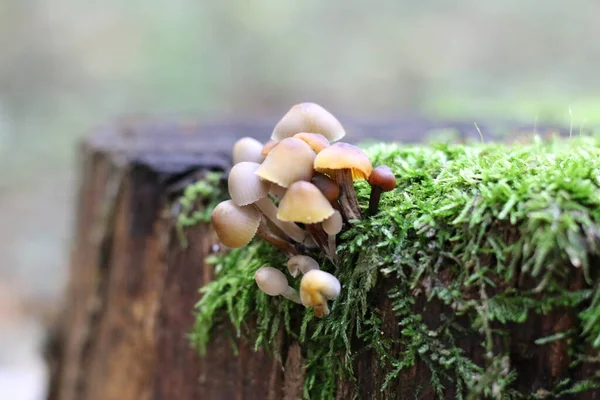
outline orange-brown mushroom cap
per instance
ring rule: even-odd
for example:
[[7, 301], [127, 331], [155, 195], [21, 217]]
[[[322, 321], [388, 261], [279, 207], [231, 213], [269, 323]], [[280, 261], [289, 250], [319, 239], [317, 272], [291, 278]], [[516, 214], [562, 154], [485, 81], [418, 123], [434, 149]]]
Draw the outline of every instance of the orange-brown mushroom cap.
[[300, 180], [310, 180], [314, 174], [313, 167], [314, 161], [316, 154], [309, 145], [302, 140], [297, 138], [288, 138], [280, 141], [278, 145], [269, 152], [266, 158], [255, 173], [261, 178], [265, 180], [279, 185], [286, 188], [293, 183]]
[[277, 218], [282, 221], [298, 222], [308, 224], [312, 224], [321, 222], [331, 216], [335, 211], [329, 202], [317, 187], [310, 182], [298, 181], [290, 186], [280, 203], [278, 210]]
[[331, 175], [333, 171], [347, 169], [351, 170], [353, 180], [364, 180], [368, 179], [372, 171], [372, 165], [367, 155], [358, 147], [345, 143], [340, 142], [332, 145], [321, 151], [316, 157], [314, 161], [314, 169], [319, 172]]
[[338, 184], [333, 180], [327, 176], [319, 173], [314, 175], [311, 181], [323, 194], [331, 203], [337, 200], [340, 194], [340, 188]]
[[300, 132], [292, 137], [298, 138], [304, 141], [317, 153], [330, 146], [329, 140], [324, 136], [322, 134], [316, 133]]
[[368, 181], [371, 186], [376, 186], [381, 187], [382, 191], [387, 192], [393, 190], [396, 186], [396, 178], [392, 171], [389, 167], [385, 165], [381, 165], [374, 169], [369, 177]]

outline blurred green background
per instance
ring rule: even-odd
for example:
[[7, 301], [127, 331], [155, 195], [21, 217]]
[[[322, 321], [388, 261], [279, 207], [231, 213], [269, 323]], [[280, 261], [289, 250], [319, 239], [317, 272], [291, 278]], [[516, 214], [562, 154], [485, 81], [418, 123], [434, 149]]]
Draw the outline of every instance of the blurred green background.
[[[512, 119], [527, 123], [548, 122], [591, 128], [600, 122], [600, 81], [597, 77], [600, 53], [596, 38], [600, 37], [600, 3], [580, 0], [527, 2], [512, 0], [499, 2], [430, 0], [418, 2], [405, 0], [368, 1], [196, 0], [145, 1], [127, 0], [83, 1], [67, 0], [0, 0], [0, 398], [41, 399], [45, 372], [38, 352], [45, 325], [55, 312], [66, 277], [77, 170], [76, 144], [91, 128], [123, 114], [138, 113], [230, 118], [281, 116], [293, 104], [304, 101], [316, 101], [332, 111], [364, 117], [416, 114], [481, 121], [491, 118]], [[30, 389], [22, 389], [19, 379], [29, 382]]]

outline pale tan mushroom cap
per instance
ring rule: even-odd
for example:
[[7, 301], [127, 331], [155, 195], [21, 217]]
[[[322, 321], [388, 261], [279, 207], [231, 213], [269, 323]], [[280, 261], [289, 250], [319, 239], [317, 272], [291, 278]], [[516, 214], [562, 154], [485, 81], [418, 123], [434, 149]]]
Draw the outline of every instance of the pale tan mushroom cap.
[[304, 274], [309, 271], [315, 269], [319, 269], [319, 263], [311, 257], [304, 255], [296, 255], [291, 257], [288, 261], [287, 266], [289, 272], [292, 277], [297, 277], [298, 273], [301, 272]]
[[264, 180], [275, 183], [287, 189], [294, 182], [303, 180], [310, 181], [313, 174], [313, 165], [316, 155], [309, 145], [300, 139], [294, 138], [288, 138], [283, 140], [275, 147], [271, 150], [256, 172], [257, 175]]
[[340, 170], [347, 169], [351, 170], [353, 180], [365, 180], [369, 178], [373, 168], [368, 156], [358, 147], [345, 143], [336, 143], [319, 152], [314, 161], [314, 169], [318, 172], [324, 173], [330, 175], [336, 170]]
[[217, 205], [213, 211], [211, 218], [212, 225], [220, 241], [226, 246], [232, 248], [239, 248], [249, 243], [257, 232], [261, 219], [261, 213], [253, 206], [238, 206], [231, 200], [227, 200]]
[[315, 133], [302, 132], [292, 136], [302, 140], [306, 142], [317, 154], [325, 148], [330, 146], [330, 142], [326, 137], [321, 134]]
[[229, 174], [228, 181], [228, 187], [230, 195], [235, 204], [239, 206], [243, 206], [251, 204], [266, 196], [269, 192], [271, 186], [270, 182], [262, 181], [255, 173], [260, 166], [260, 164], [252, 162], [242, 162], [233, 166]]
[[269, 141], [265, 143], [261, 151], [261, 162], [263, 161], [273, 148], [279, 144], [279, 140], [269, 140]]
[[258, 287], [265, 293], [271, 296], [278, 296], [282, 294], [288, 287], [288, 283], [287, 279], [283, 273], [279, 270], [275, 268], [271, 267], [260, 267], [255, 273], [254, 277]]
[[339, 121], [330, 113], [321, 106], [314, 103], [307, 102], [293, 106], [276, 125], [272, 134], [271, 139], [280, 140], [293, 136], [298, 133], [305, 132], [319, 133], [326, 137], [331, 143], [341, 139], [345, 136], [345, 130]]
[[339, 296], [341, 289], [341, 285], [338, 279], [331, 274], [321, 270], [314, 269], [307, 272], [302, 278], [300, 286], [300, 295], [303, 306], [312, 307], [318, 306], [329, 300], [333, 300]]
[[325, 232], [329, 235], [336, 235], [342, 230], [343, 224], [343, 220], [340, 212], [336, 210], [329, 218], [322, 222], [322, 227]]
[[316, 186], [309, 182], [299, 181], [290, 186], [280, 203], [278, 209], [277, 218], [282, 221], [298, 222], [308, 224], [312, 224], [320, 222], [331, 216], [335, 211], [327, 199]]
[[253, 138], [249, 137], [245, 137], [240, 139], [234, 144], [232, 154], [233, 152], [233, 165], [243, 162], [247, 161], [252, 162], [261, 162], [262, 152], [263, 146], [260, 142]]

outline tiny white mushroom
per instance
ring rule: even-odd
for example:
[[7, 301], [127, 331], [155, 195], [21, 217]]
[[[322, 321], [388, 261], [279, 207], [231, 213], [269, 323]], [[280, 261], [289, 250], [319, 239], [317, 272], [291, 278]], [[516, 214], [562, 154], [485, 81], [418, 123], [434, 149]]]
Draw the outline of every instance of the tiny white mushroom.
[[298, 304], [302, 304], [297, 291], [289, 286], [287, 279], [281, 270], [271, 267], [260, 267], [255, 273], [255, 280], [260, 290], [270, 296], [278, 296], [280, 295]]
[[310, 270], [302, 277], [300, 288], [300, 296], [302, 303], [305, 307], [314, 307], [315, 315], [319, 318], [329, 314], [329, 309], [327, 303], [328, 300], [333, 300], [339, 296], [341, 289], [341, 285], [338, 279], [331, 274], [321, 270]]
[[330, 257], [334, 257], [336, 252], [336, 235], [342, 230], [343, 224], [343, 220], [340, 212], [336, 210], [329, 218], [322, 222], [322, 227], [324, 231], [328, 234], [328, 248], [330, 255]]
[[316, 260], [308, 256], [302, 255], [295, 255], [288, 260], [287, 267], [289, 272], [292, 277], [297, 277], [299, 272], [305, 274], [309, 271], [315, 269], [319, 269], [319, 266]]

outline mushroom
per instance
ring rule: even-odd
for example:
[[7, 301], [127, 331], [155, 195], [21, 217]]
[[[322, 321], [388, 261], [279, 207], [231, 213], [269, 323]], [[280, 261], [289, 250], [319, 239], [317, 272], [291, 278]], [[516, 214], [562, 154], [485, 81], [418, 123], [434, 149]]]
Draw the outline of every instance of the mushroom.
[[265, 180], [286, 188], [294, 182], [302, 180], [310, 181], [313, 175], [313, 165], [316, 154], [308, 144], [302, 140], [297, 138], [288, 138], [283, 140], [275, 147], [270, 151], [264, 161], [256, 171], [256, 175]]
[[320, 152], [316, 157], [314, 163], [314, 169], [318, 172], [327, 174], [340, 186], [340, 203], [341, 209], [347, 220], [361, 219], [360, 209], [354, 189], [353, 180], [367, 180], [372, 170], [372, 165], [366, 154], [358, 147], [345, 143], [335, 143]]
[[289, 272], [292, 277], [297, 277], [299, 272], [305, 274], [309, 271], [315, 269], [320, 269], [317, 261], [310, 257], [305, 255], [295, 255], [288, 260], [287, 267]]
[[244, 137], [235, 142], [233, 149], [233, 163], [234, 165], [244, 161], [257, 162], [261, 162], [263, 146], [260, 142], [253, 138], [249, 137]]
[[340, 192], [340, 188], [338, 184], [330, 178], [323, 174], [317, 172], [310, 181], [322, 192], [322, 193], [332, 205], [338, 199]]
[[250, 162], [243, 162], [234, 165], [229, 174], [228, 181], [229, 192], [234, 203], [239, 206], [244, 206], [254, 204], [265, 216], [268, 219], [292, 239], [300, 243], [305, 243], [308, 238], [308, 234], [294, 223], [281, 221], [277, 217], [277, 208], [267, 197], [271, 184], [260, 179], [256, 174], [259, 164]]
[[281, 200], [285, 194], [287, 190], [287, 189], [278, 185], [273, 183], [271, 186], [269, 193], [276, 199]]
[[293, 137], [300, 139], [304, 141], [317, 153], [321, 152], [325, 148], [330, 146], [330, 142], [326, 137], [321, 134], [317, 133], [312, 133], [302, 132], [294, 135]]
[[302, 278], [300, 286], [300, 297], [302, 304], [306, 307], [314, 307], [315, 315], [319, 318], [329, 314], [329, 310], [327, 301], [332, 300], [338, 297], [341, 290], [341, 286], [339, 280], [331, 274], [324, 271], [315, 269], [307, 272]]
[[254, 206], [238, 206], [231, 199], [220, 203], [216, 206], [212, 213], [211, 218], [212, 225], [220, 241], [226, 246], [232, 248], [239, 248], [249, 243], [256, 234], [286, 253], [292, 256], [297, 254], [295, 248], [286, 240], [271, 231], [266, 225], [259, 211]]
[[268, 140], [270, 141], [266, 142], [262, 148], [261, 153], [261, 158], [259, 162], [262, 162], [270, 152], [273, 148], [279, 144], [279, 140]]
[[316, 186], [309, 182], [299, 181], [290, 186], [281, 201], [278, 209], [277, 218], [283, 221], [297, 222], [305, 224], [305, 228], [310, 234], [315, 243], [329, 254], [327, 251], [328, 247], [327, 236], [319, 225], [319, 223], [330, 217], [335, 211], [325, 196], [319, 190]]
[[266, 266], [268, 267], [260, 267], [255, 273], [254, 278], [260, 290], [270, 296], [278, 296], [280, 295], [298, 304], [302, 304], [297, 291], [289, 286], [287, 279], [281, 271], [275, 268]]
[[330, 113], [318, 104], [306, 102], [293, 106], [276, 125], [272, 134], [271, 139], [278, 140], [293, 136], [298, 133], [305, 132], [309, 132], [322, 134], [328, 141], [333, 142], [342, 139], [345, 135], [345, 131], [340, 122]]
[[226, 246], [232, 248], [237, 248], [242, 247], [250, 242], [255, 235], [259, 227], [261, 220], [261, 214], [254, 206], [238, 206], [231, 199], [220, 203], [216, 206], [212, 213], [211, 218], [212, 225], [220, 241]]
[[381, 165], [374, 169], [369, 177], [368, 181], [371, 186], [371, 190], [368, 213], [371, 215], [375, 214], [378, 210], [379, 203], [382, 192], [387, 192], [393, 190], [396, 186], [396, 178], [391, 169], [385, 165]]
[[342, 230], [343, 224], [343, 220], [340, 212], [336, 210], [329, 218], [322, 222], [322, 227], [324, 231], [328, 234], [328, 244], [329, 256], [333, 259], [336, 255], [336, 235]]
[[309, 182], [299, 181], [292, 184], [286, 192], [280, 203], [276, 217], [282, 221], [298, 222], [306, 224], [315, 224], [323, 221], [332, 215], [335, 211], [329, 202], [316, 186]]

